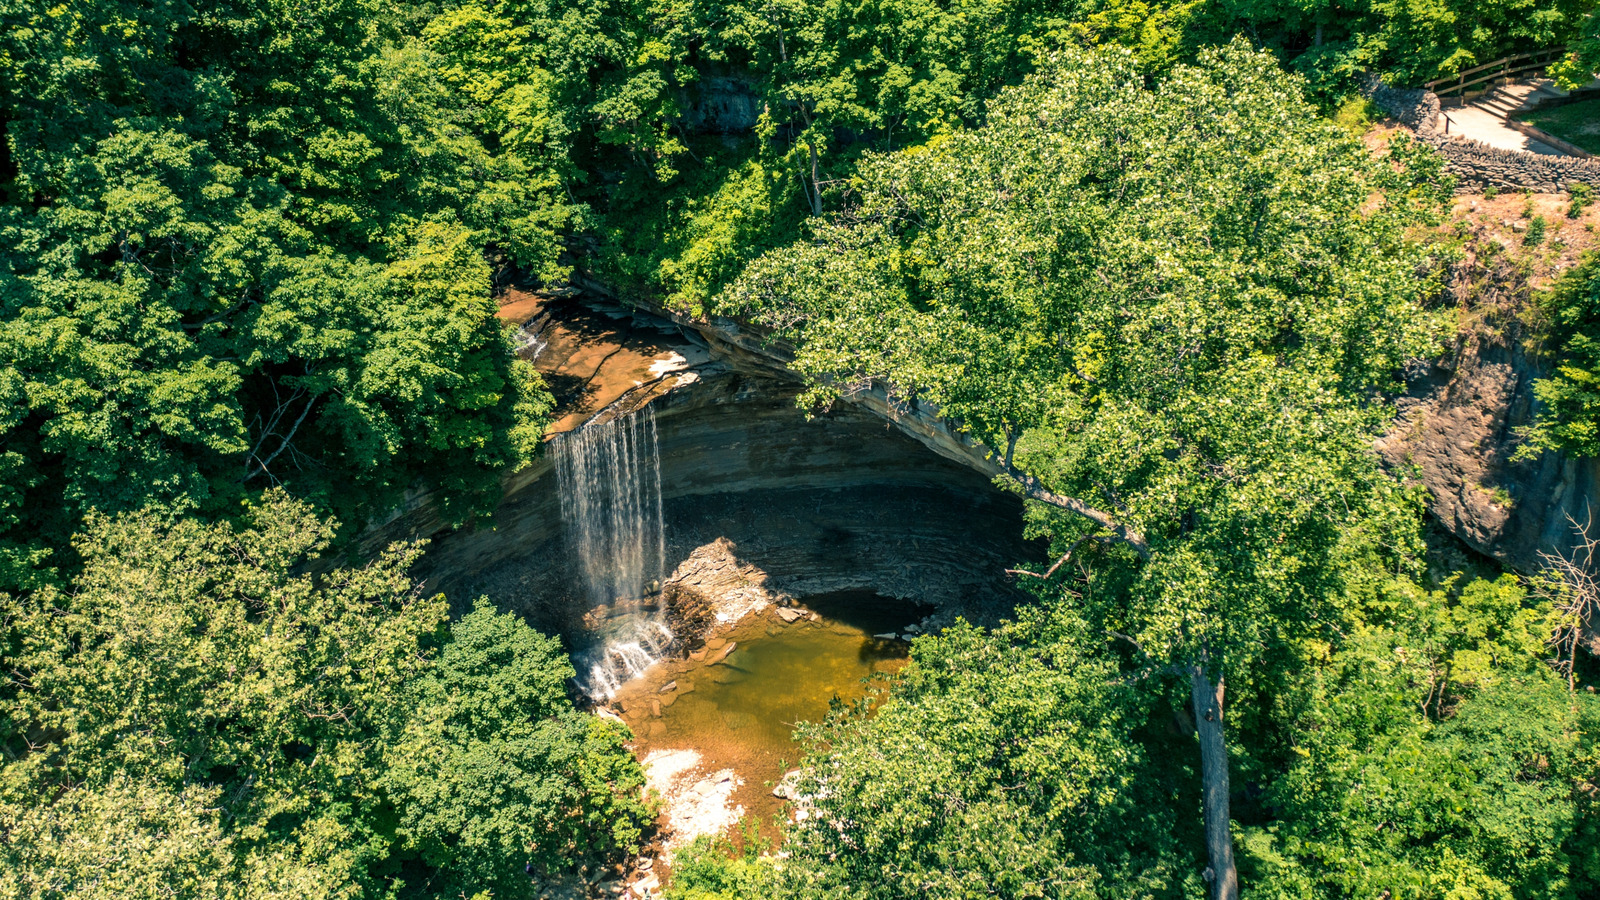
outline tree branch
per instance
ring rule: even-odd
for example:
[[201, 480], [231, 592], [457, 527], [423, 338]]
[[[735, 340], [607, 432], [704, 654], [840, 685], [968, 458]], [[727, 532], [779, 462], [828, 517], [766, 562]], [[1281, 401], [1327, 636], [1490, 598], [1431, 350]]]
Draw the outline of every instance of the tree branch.
[[319, 398], [313, 394], [289, 431], [282, 439], [280, 446], [264, 460], [257, 459], [259, 468], [251, 471], [244, 477], [247, 481], [259, 473], [267, 471], [268, 466], [291, 445], [291, 441]]
[[1006, 569], [1005, 572], [1009, 574], [1025, 575], [1043, 580], [1047, 580], [1065, 563], [1069, 560], [1072, 554], [1083, 541], [1090, 536], [1085, 535], [1078, 538], [1055, 562], [1043, 575], [1026, 570]]
[[1600, 537], [1593, 536], [1594, 518], [1591, 507], [1587, 512], [1586, 521], [1580, 524], [1570, 513], [1566, 516], [1575, 538], [1572, 548], [1566, 553], [1538, 552], [1544, 571], [1532, 579], [1535, 595], [1551, 601], [1558, 616], [1558, 625], [1547, 642], [1556, 649], [1555, 668], [1568, 682], [1569, 692], [1575, 691], [1575, 668], [1577, 651], [1584, 643], [1585, 632], [1600, 614], [1600, 577], [1596, 571], [1596, 558], [1600, 553]]
[[1133, 548], [1143, 560], [1148, 561], [1152, 555], [1148, 541], [1140, 532], [1115, 520], [1110, 514], [1089, 505], [1078, 499], [1059, 495], [1047, 489], [1039, 479], [1022, 471], [1006, 460], [1002, 464], [1007, 474], [1018, 482], [1028, 498], [1075, 513], [1095, 523], [1110, 532], [1116, 540]]

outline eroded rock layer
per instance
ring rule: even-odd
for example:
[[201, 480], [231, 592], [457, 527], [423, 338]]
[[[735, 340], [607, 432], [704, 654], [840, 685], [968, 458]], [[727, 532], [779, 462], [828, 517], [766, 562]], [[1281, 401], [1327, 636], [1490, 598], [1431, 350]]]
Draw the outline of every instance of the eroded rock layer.
[[[679, 582], [713, 599], [726, 614], [780, 599], [849, 590], [866, 590], [929, 603], [976, 618], [993, 619], [1016, 598], [1003, 569], [1041, 554], [1022, 539], [1022, 503], [970, 468], [943, 458], [867, 411], [846, 403], [810, 420], [794, 403], [799, 388], [783, 381], [722, 370], [655, 398], [669, 582]], [[491, 522], [437, 538], [422, 567], [432, 586], [458, 601], [485, 593], [500, 606], [525, 612], [541, 627], [571, 633], [586, 614], [576, 572], [563, 532], [558, 486], [545, 460], [516, 476]]]

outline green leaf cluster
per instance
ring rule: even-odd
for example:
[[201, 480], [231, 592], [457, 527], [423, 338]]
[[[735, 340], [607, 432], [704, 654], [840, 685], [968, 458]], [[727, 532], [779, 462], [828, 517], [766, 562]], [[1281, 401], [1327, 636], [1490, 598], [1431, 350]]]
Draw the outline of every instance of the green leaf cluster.
[[1393, 85], [1418, 86], [1509, 55], [1561, 47], [1592, 27], [1595, 4], [1589, 0], [1491, 0], [1477, 3], [1464, 0], [1419, 0], [1352, 4], [1337, 2], [1282, 2], [1278, 0], [1226, 0], [1205, 5], [1190, 26], [1191, 39], [1208, 44], [1241, 32], [1256, 35], [1259, 42], [1281, 54], [1287, 64], [1305, 76], [1323, 96], [1336, 97], [1350, 92], [1363, 72], [1379, 73]]
[[115, 512], [156, 504], [173, 513], [224, 514], [274, 484], [316, 499], [354, 523], [386, 510], [419, 482], [443, 489], [449, 519], [459, 520], [491, 493], [499, 471], [531, 454], [549, 398], [535, 374], [513, 358], [493, 317], [486, 244], [547, 275], [558, 275], [556, 231], [566, 220], [540, 197], [523, 161], [493, 151], [469, 131], [430, 51], [376, 3], [330, 0], [316, 3], [104, 3], [45, 9], [28, 3], [0, 6], [0, 118], [7, 143], [0, 222], [0, 453], [6, 489], [0, 500], [0, 551], [8, 583], [22, 584], [47, 550], [63, 548], [87, 510]]
[[[1072, 594], [1050, 589], [1015, 622], [987, 632], [962, 626], [914, 642], [912, 663], [870, 717], [840, 709], [826, 724], [801, 729], [811, 743], [801, 783], [803, 818], [790, 827], [783, 857], [728, 863], [708, 847], [694, 860], [695, 883], [716, 889], [683, 897], [1171, 897], [1203, 895], [1189, 734], [1166, 699], [1166, 682], [1118, 654], [1118, 643], [1086, 626]], [[1242, 774], [1235, 825], [1246, 896], [1332, 898], [1388, 895], [1398, 898], [1571, 898], [1591, 895], [1600, 845], [1594, 800], [1600, 764], [1600, 704], [1581, 682], [1575, 694], [1547, 663], [1550, 604], [1532, 601], [1514, 576], [1425, 590], [1398, 578], [1376, 590], [1359, 620], [1334, 642], [1306, 647], [1303, 660], [1281, 668], [1257, 715], [1241, 717], [1232, 764]]]
[[1531, 603], [1516, 578], [1510, 575], [1429, 593], [1403, 582], [1388, 590], [1389, 603], [1298, 677], [1287, 722], [1288, 762], [1270, 793], [1277, 821], [1250, 829], [1242, 841], [1264, 896], [1357, 897], [1387, 889], [1396, 897], [1575, 897], [1594, 892], [1595, 839], [1592, 800], [1598, 705], [1591, 692], [1572, 694], [1546, 661], [1552, 614], [1548, 603]]
[[1191, 658], [1202, 649], [1219, 665], [1336, 625], [1376, 546], [1412, 552], [1411, 497], [1378, 467], [1369, 445], [1390, 411], [1369, 399], [1405, 361], [1428, 348], [1428, 250], [1406, 238], [1408, 225], [1431, 220], [1442, 190], [1436, 161], [1408, 149], [1379, 162], [1338, 128], [1318, 119], [1271, 58], [1235, 44], [1147, 89], [1125, 54], [1070, 54], [995, 100], [986, 125], [934, 144], [866, 160], [854, 185], [859, 201], [842, 215], [814, 223], [814, 237], [758, 259], [727, 292], [722, 310], [753, 318], [798, 344], [794, 367], [815, 379], [820, 400], [876, 386], [953, 418], [1016, 470], [1029, 497], [1063, 496], [1102, 511], [1085, 519], [1043, 504], [1036, 523], [1065, 549], [1081, 538], [1138, 532], [1147, 544], [1137, 583], [1099, 623], [1129, 636], [1158, 660]]
[[1119, 674], [1116, 659], [1070, 607], [1031, 611], [1018, 622], [989, 633], [961, 624], [914, 644], [912, 664], [873, 717], [864, 709], [839, 709], [826, 723], [799, 731], [813, 752], [797, 783], [806, 817], [790, 829], [776, 896], [882, 898], [1170, 896], [1185, 883], [1183, 825], [1168, 813], [1186, 774], [1163, 765], [1163, 744], [1142, 733], [1151, 715], [1149, 696]]
[[440, 896], [489, 890], [503, 898], [528, 894], [525, 865], [543, 871], [572, 868], [634, 846], [654, 812], [641, 800], [642, 772], [625, 747], [626, 729], [574, 710], [563, 685], [573, 672], [556, 642], [484, 604], [451, 623], [444, 598], [423, 596], [405, 571], [421, 548], [399, 544], [362, 569], [330, 569], [318, 559], [335, 529], [305, 505], [274, 490], [236, 526], [184, 520], [168, 526], [153, 512], [95, 518], [77, 545], [86, 563], [69, 590], [44, 589], [4, 603], [7, 682], [0, 700], [4, 761], [0, 777], [0, 897], [153, 896], [285, 897]]
[[1514, 458], [1530, 458], [1548, 450], [1584, 457], [1600, 456], [1600, 255], [1592, 254], [1564, 274], [1541, 299], [1541, 306], [1546, 315], [1550, 347], [1555, 358], [1554, 374], [1534, 382], [1534, 394], [1537, 402], [1535, 422], [1520, 433], [1524, 441]]

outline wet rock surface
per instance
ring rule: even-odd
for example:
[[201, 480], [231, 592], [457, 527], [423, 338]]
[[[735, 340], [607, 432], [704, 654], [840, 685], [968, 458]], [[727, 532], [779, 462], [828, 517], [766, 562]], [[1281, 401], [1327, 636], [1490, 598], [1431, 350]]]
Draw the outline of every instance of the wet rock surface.
[[[848, 404], [810, 420], [794, 405], [799, 386], [724, 370], [653, 400], [658, 430], [668, 575], [665, 587], [682, 586], [710, 600], [713, 615], [733, 619], [749, 610], [810, 594], [862, 589], [949, 607], [982, 622], [1004, 614], [1019, 596], [1003, 569], [1043, 553], [1022, 538], [1021, 500], [994, 488], [984, 475], [932, 452], [868, 412]], [[569, 633], [582, 616], [578, 574], [565, 543], [557, 481], [543, 458], [507, 481], [507, 496], [491, 519], [472, 528], [437, 536], [420, 569], [431, 589], [444, 590], [456, 603], [485, 593], [503, 607], [520, 610], [545, 629]]]
[[[804, 806], [795, 788], [793, 767], [805, 750], [792, 737], [799, 723], [823, 721], [834, 702], [848, 704], [866, 696], [904, 666], [910, 653], [904, 642], [875, 639], [869, 632], [918, 618], [929, 608], [866, 593], [805, 597], [806, 607], [769, 607], [718, 627], [716, 636], [706, 639], [703, 654], [657, 662], [640, 678], [622, 687], [608, 703], [636, 735], [632, 746], [646, 766], [651, 785], [664, 799], [663, 836], [667, 857], [700, 835], [727, 833], [740, 818], [770, 832], [775, 816], [799, 814]], [[780, 610], [803, 612], [791, 622], [778, 614]]]

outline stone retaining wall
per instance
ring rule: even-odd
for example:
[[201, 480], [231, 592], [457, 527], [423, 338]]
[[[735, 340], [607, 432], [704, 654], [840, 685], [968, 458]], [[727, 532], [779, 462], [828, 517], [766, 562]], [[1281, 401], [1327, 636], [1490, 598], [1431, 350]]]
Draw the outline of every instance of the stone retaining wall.
[[1574, 182], [1600, 185], [1600, 160], [1565, 156], [1551, 156], [1492, 147], [1483, 143], [1439, 134], [1425, 138], [1446, 158], [1446, 170], [1458, 179], [1457, 191], [1463, 193], [1480, 193], [1488, 186], [1504, 189], [1526, 189], [1543, 193], [1566, 192]]
[[1434, 93], [1421, 89], [1396, 89], [1374, 80], [1368, 87], [1368, 96], [1382, 110], [1408, 127], [1445, 157], [1447, 172], [1456, 178], [1458, 193], [1481, 193], [1486, 187], [1554, 193], [1566, 192], [1576, 182], [1600, 186], [1600, 159], [1544, 155], [1498, 148], [1476, 141], [1444, 133], [1439, 128], [1440, 100]]

